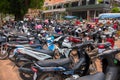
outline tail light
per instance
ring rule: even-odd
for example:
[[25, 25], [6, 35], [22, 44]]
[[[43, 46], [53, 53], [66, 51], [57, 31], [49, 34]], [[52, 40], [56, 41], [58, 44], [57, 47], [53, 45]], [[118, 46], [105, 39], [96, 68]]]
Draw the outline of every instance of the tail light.
[[113, 49], [115, 42], [113, 38], [108, 38], [107, 37], [106, 42], [110, 42], [111, 44], [111, 46]]
[[34, 44], [34, 41], [30, 41], [29, 44]]
[[106, 47], [103, 45], [99, 45], [98, 48], [100, 49], [104, 49]]
[[20, 53], [22, 51], [18, 49], [17, 52]]
[[38, 72], [38, 70], [32, 66], [31, 68], [33, 72]]
[[9, 47], [8, 46], [8, 44], [5, 44], [5, 48]]

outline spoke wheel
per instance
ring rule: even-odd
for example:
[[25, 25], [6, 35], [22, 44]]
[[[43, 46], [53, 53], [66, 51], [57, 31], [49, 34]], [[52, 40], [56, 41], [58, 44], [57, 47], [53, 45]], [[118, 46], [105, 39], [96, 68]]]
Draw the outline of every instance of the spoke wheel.
[[1, 45], [0, 48], [0, 60], [3, 60], [7, 58], [8, 56], [8, 51], [7, 53], [8, 47], [5, 45]]
[[14, 49], [13, 49], [9, 51], [9, 59], [14, 62], [15, 62], [16, 59], [15, 58], [13, 52]]
[[[89, 72], [90, 60], [89, 55], [88, 57], [87, 53], [83, 52], [85, 51], [81, 52], [77, 51], [77, 55], [75, 50], [71, 50], [70, 55], [69, 53], [69, 58], [70, 56], [73, 60], [72, 66], [76, 66], [77, 65], [77, 61], [78, 63], [81, 57], [86, 59], [85, 60], [82, 64], [83, 65], [79, 66], [79, 67], [76, 71], [75, 69], [75, 74], [78, 74], [79, 76], [83, 76], [87, 74], [89, 74]], [[78, 55], [80, 57], [78, 58], [77, 59], [76, 61], [76, 57], [73, 56], [75, 56]]]

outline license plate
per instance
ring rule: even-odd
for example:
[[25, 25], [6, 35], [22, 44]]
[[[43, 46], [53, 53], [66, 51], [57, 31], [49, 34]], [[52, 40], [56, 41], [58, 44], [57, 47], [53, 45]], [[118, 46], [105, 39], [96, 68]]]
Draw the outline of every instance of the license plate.
[[104, 49], [98, 49], [98, 53], [101, 53], [106, 50]]

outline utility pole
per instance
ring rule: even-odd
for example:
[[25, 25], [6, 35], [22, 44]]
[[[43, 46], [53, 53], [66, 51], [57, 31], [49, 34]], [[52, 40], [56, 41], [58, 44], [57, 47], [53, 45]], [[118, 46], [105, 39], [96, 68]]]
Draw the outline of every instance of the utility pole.
[[114, 4], [114, 0], [110, 0], [110, 9], [112, 9]]

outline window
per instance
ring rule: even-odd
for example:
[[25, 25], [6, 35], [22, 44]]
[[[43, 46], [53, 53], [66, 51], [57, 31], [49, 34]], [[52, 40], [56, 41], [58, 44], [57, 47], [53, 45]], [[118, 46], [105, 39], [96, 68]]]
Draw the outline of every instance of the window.
[[64, 8], [68, 8], [69, 7], [69, 3], [65, 3], [67, 4], [64, 4]]
[[105, 1], [105, 4], [110, 4], [109, 1]]
[[57, 8], [57, 9], [62, 8], [62, 5], [58, 5]]
[[95, 4], [95, 0], [90, 0], [89, 3], [90, 4]]
[[57, 8], [55, 4], [53, 7], [53, 9], [56, 9]]
[[73, 2], [71, 6], [74, 7], [78, 6], [78, 0], [77, 2]]
[[86, 5], [86, 0], [82, 0], [82, 5]]

